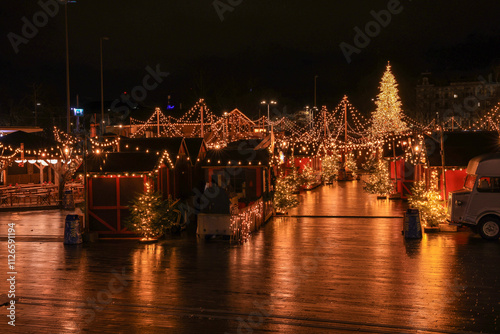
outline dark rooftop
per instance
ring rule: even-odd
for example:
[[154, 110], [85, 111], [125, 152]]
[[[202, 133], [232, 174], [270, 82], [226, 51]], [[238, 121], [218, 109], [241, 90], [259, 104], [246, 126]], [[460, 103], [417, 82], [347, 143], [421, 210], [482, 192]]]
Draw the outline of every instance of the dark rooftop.
[[[161, 156], [156, 154], [156, 152], [149, 153], [139, 152], [122, 152], [118, 153], [96, 154], [89, 155], [87, 159], [87, 172], [92, 173], [112, 174], [113, 173], [146, 173], [153, 172], [160, 162]], [[83, 173], [83, 165], [81, 165], [76, 173]]]
[[19, 148], [22, 142], [24, 145], [24, 150], [34, 150], [47, 149], [51, 147], [55, 147], [59, 144], [52, 139], [48, 138], [45, 134], [40, 132], [36, 133], [29, 133], [22, 131], [17, 131], [1, 137], [0, 138], [0, 143], [6, 146], [10, 145], [14, 148]]

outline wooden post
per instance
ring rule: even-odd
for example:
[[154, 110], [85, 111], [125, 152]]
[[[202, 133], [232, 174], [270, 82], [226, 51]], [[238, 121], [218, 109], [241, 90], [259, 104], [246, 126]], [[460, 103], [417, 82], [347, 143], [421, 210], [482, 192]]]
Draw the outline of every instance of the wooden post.
[[204, 138], [204, 114], [203, 116], [204, 109], [202, 104], [201, 106], [201, 111], [200, 109], [201, 117], [201, 137]]
[[326, 114], [326, 110], [327, 109], [323, 108], [323, 115], [324, 131], [324, 136], [325, 140], [327, 136], [327, 127]]
[[225, 125], [226, 135], [225, 137], [226, 141], [229, 141], [229, 137], [228, 118], [230, 116], [226, 116], [228, 117], [225, 117]]
[[444, 142], [444, 133], [443, 126], [441, 126], [441, 134], [440, 143], [441, 153], [440, 151], [441, 156], [442, 168], [443, 188], [443, 200], [446, 200], [447, 195], [446, 188], [446, 182], [445, 165], [445, 161]]
[[49, 183], [52, 182], [52, 171], [50, 171], [54, 168], [52, 167], [50, 162], [48, 162], [48, 181]]
[[160, 137], [160, 108], [156, 108], [157, 120], [157, 137]]
[[[84, 133], [83, 144], [83, 153], [82, 151], [83, 159], [83, 165], [84, 173], [83, 177], [84, 189], [84, 199], [85, 203], [84, 220], [84, 229], [88, 234], [89, 230], [89, 197], [87, 173], [87, 138], [85, 134]], [[119, 144], [118, 142], [118, 146], [119, 148]]]
[[395, 185], [395, 193], [398, 193], [398, 182], [397, 165], [396, 159], [395, 144], [395, 140], [393, 136], [392, 142], [393, 152], [394, 163], [394, 167]]
[[41, 185], [43, 182], [43, 171], [45, 167], [41, 162], [40, 164], [34, 163], [34, 164], [38, 169], [39, 167], [39, 172], [40, 176], [39, 181]]
[[347, 173], [347, 100], [346, 102], [347, 98], [348, 97], [344, 96], [344, 115], [345, 129], [344, 140], [345, 145], [344, 148], [344, 162], [343, 160], [345, 170]]
[[60, 183], [60, 179], [62, 176], [62, 164], [61, 160], [58, 160], [57, 165], [56, 163], [55, 175], [56, 173], [54, 182], [58, 187]]

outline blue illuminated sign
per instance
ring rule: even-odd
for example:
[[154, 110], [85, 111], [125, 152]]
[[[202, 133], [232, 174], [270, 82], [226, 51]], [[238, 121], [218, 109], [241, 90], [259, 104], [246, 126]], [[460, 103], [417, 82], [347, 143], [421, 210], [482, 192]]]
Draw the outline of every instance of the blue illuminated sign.
[[73, 111], [74, 112], [74, 116], [83, 116], [84, 112], [84, 109], [72, 108], [71, 108]]

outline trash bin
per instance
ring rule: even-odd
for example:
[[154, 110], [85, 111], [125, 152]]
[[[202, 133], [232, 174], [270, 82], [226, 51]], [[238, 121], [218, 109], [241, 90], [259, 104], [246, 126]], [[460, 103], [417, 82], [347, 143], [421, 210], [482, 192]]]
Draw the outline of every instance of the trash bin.
[[72, 190], [67, 190], [64, 192], [63, 201], [63, 208], [69, 210], [73, 210], [75, 207], [74, 199]]
[[422, 230], [420, 221], [419, 210], [417, 209], [407, 209], [404, 217], [403, 230], [404, 237], [408, 239], [418, 239], [422, 238]]
[[80, 223], [79, 216], [77, 215], [67, 215], [66, 218], [65, 222], [64, 239], [64, 244], [78, 244], [82, 243], [82, 236], [80, 227]]

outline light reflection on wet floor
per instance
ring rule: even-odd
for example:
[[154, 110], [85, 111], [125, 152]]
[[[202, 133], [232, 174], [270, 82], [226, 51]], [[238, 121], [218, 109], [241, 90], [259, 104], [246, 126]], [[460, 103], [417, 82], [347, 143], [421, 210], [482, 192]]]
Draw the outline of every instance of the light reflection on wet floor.
[[[61, 212], [42, 213], [20, 215], [0, 213], [0, 236], [5, 236], [6, 222], [15, 218], [21, 234], [33, 237], [17, 244], [18, 293], [21, 297], [17, 311], [18, 332], [71, 332], [84, 331], [114, 333], [118, 332], [233, 333], [246, 333], [263, 331], [294, 333], [352, 332], [356, 330], [375, 333], [394, 333], [479, 331], [490, 333], [497, 332], [500, 303], [499, 278], [500, 243], [486, 242], [467, 231], [455, 233], [425, 234], [422, 240], [405, 241], [401, 234], [402, 219], [344, 218], [279, 218], [267, 224], [244, 245], [237, 246], [221, 241], [201, 241], [190, 235], [177, 237], [152, 245], [142, 245], [129, 241], [102, 242], [80, 246], [64, 246], [60, 240], [53, 242], [38, 241], [33, 234], [49, 236], [62, 235]], [[321, 187], [303, 195], [303, 206], [289, 212], [294, 215], [347, 216], [402, 216], [406, 206], [400, 201], [379, 201], [372, 195], [364, 195], [358, 182], [348, 182], [332, 187]], [[5, 252], [0, 251], [1, 271], [6, 265]], [[4, 319], [0, 324], [0, 331], [7, 327]], [[0, 247], [7, 248], [2, 240]]]

